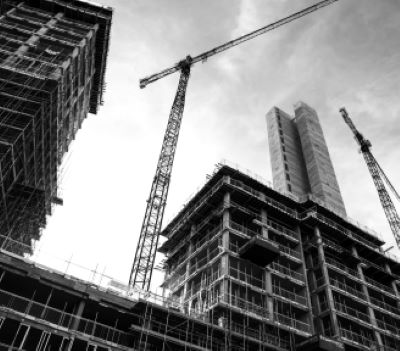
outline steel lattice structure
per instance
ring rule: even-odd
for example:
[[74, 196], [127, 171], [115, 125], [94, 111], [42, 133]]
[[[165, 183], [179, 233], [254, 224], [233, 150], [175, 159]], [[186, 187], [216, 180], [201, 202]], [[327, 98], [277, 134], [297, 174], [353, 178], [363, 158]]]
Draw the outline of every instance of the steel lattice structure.
[[369, 140], [365, 139], [361, 133], [356, 128], [345, 108], [340, 108], [340, 112], [347, 125], [349, 126], [355, 137], [358, 143], [370, 173], [379, 196], [380, 201], [391, 229], [395, 238], [396, 243], [399, 249], [400, 247], [400, 218], [385, 186], [385, 181], [398, 199], [400, 198], [398, 194], [371, 152], [370, 147], [372, 146]]
[[179, 131], [184, 108], [186, 90], [190, 72], [190, 68], [194, 63], [206, 61], [210, 57], [298, 19], [303, 17], [315, 11], [338, 1], [339, 0], [324, 0], [252, 32], [230, 41], [194, 57], [189, 56], [175, 65], [160, 72], [140, 80], [140, 87], [144, 89], [148, 84], [181, 70], [181, 73], [178, 88], [170, 114], [168, 123], [164, 137], [162, 149], [147, 205], [145, 215], [143, 222], [129, 281], [129, 286], [147, 290], [149, 289], [162, 222], [168, 191], [175, 151], [178, 139]]
[[147, 202], [146, 210], [136, 251], [134, 263], [132, 267], [130, 278], [130, 286], [134, 281], [134, 286], [142, 289], [149, 290], [154, 262], [167, 198], [172, 168], [184, 109], [186, 92], [190, 73], [190, 56], [186, 60], [181, 62], [181, 72], [178, 87], [169, 117], [157, 166], [156, 174], [153, 181], [149, 198]]

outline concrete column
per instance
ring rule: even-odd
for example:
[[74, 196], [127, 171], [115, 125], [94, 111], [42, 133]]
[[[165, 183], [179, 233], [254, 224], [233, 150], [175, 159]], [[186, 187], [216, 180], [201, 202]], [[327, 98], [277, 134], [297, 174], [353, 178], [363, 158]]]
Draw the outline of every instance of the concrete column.
[[303, 275], [305, 279], [306, 287], [305, 289], [307, 301], [309, 307], [309, 311], [307, 314], [307, 320], [311, 327], [311, 331], [314, 336], [315, 332], [315, 327], [313, 321], [312, 305], [311, 301], [311, 297], [310, 293], [311, 289], [309, 285], [307, 274], [306, 263], [303, 247], [302, 245], [301, 230], [299, 225], [297, 225], [296, 229], [297, 235], [298, 233], [300, 256], [301, 254], [302, 265], [301, 270], [302, 268]]
[[[269, 267], [264, 268], [264, 288], [266, 291], [266, 302], [269, 315], [271, 320], [274, 320], [273, 297], [272, 276]], [[261, 222], [263, 223], [267, 223], [267, 213], [266, 209], [261, 209]], [[269, 237], [268, 228], [264, 226], [261, 226], [261, 234], [263, 238], [267, 238]]]
[[223, 221], [223, 227], [225, 228], [229, 227], [230, 215], [229, 210], [231, 199], [230, 193], [228, 192], [224, 194], [223, 203], [225, 208], [226, 207], [228, 208], [224, 209], [222, 217]]
[[[221, 271], [221, 275], [229, 276], [229, 230], [226, 228], [229, 228], [230, 216], [230, 212], [229, 210], [231, 198], [229, 192], [225, 192], [223, 200], [224, 207], [228, 207], [223, 211], [222, 218], [223, 229], [222, 236], [222, 245], [224, 253], [221, 257], [220, 262]], [[231, 292], [229, 290], [229, 279], [222, 279], [221, 292], [224, 297], [224, 302], [229, 303], [230, 301], [228, 296]]]
[[80, 319], [83, 313], [83, 311], [85, 307], [85, 301], [83, 300], [81, 300], [77, 306], [76, 306], [74, 314], [75, 315], [75, 319], [73, 320], [71, 329], [73, 330], [77, 330], [79, 325]]
[[327, 297], [329, 306], [331, 311], [330, 315], [332, 327], [335, 337], [340, 335], [339, 326], [335, 309], [332, 291], [330, 287], [330, 283], [329, 278], [328, 271], [326, 263], [321, 234], [318, 226], [314, 226], [314, 234], [317, 239], [318, 258], [319, 258], [320, 265], [324, 279], [326, 284], [324, 289]]
[[[187, 258], [188, 257], [189, 258], [186, 264], [185, 271], [185, 281], [183, 295], [181, 303], [182, 303], [186, 300], [189, 286], [188, 287], [188, 283], [187, 278], [189, 277], [190, 267], [190, 259], [192, 255], [193, 251], [193, 245], [191, 239], [189, 239], [188, 254]], [[189, 237], [192, 238], [196, 231], [196, 226], [192, 224]]]
[[[363, 292], [365, 296], [367, 304], [368, 314], [370, 318], [370, 323], [375, 327], [377, 327], [377, 324], [373, 308], [372, 309], [371, 305], [368, 289], [365, 283], [365, 278], [364, 273], [362, 267], [363, 267], [363, 263], [358, 263], [357, 265], [357, 269], [359, 276], [363, 282], [362, 287]], [[375, 330], [373, 332], [376, 339], [379, 345], [379, 346], [383, 348], [383, 343], [381, 338], [380, 333]], [[358, 258], [359, 256], [357, 250], [353, 245], [352, 248], [352, 252], [354, 256]]]
[[229, 291], [229, 281], [227, 277], [228, 277], [229, 273], [229, 257], [227, 253], [223, 253], [225, 254], [221, 257], [221, 275], [225, 276], [224, 277], [222, 281], [221, 291], [224, 297], [224, 301], [227, 303], [231, 302], [230, 301], [229, 297], [227, 296], [231, 294], [231, 291]]
[[[266, 209], [262, 208], [261, 211], [261, 222], [263, 223], [267, 223], [267, 218], [268, 220], [267, 213]], [[269, 237], [268, 228], [265, 226], [261, 226], [261, 233], [264, 238], [268, 238]]]
[[[392, 280], [391, 285], [394, 292], [396, 296], [396, 297], [400, 298], [400, 293], [395, 280]], [[385, 263], [385, 270], [390, 274], [392, 274], [392, 272], [390, 267], [388, 263]], [[397, 302], [399, 309], [400, 307], [400, 301]]]

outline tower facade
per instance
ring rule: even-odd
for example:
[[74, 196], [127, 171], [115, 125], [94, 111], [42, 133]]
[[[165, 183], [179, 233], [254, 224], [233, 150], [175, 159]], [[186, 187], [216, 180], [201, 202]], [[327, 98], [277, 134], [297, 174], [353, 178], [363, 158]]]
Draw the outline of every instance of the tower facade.
[[66, 152], [88, 113], [95, 113], [102, 101], [107, 52], [112, 13], [112, 9], [76, 0], [36, 0], [14, 1], [1, 1], [0, 14], [0, 247], [21, 254], [31, 252], [32, 240], [37, 240], [46, 223], [46, 216], [51, 214], [53, 204], [63, 203], [58, 194], [59, 167]]
[[270, 153], [274, 186], [278, 191], [288, 192], [300, 197], [310, 194], [338, 213], [345, 216], [346, 212], [335, 173], [320, 123], [316, 111], [302, 101], [295, 105], [295, 114], [294, 118], [275, 106], [266, 115]]

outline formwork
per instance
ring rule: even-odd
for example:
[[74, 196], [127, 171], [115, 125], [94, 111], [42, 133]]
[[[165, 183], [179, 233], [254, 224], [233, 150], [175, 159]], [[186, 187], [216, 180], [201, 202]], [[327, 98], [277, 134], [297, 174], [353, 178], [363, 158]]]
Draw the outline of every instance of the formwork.
[[105, 84], [104, 77], [112, 12], [110, 9], [77, 1], [27, 1], [3, 1], [0, 10], [0, 192], [0, 247], [8, 249], [14, 239], [28, 244], [38, 239], [46, 223], [46, 216], [51, 214], [53, 205], [62, 203], [58, 190], [60, 168], [63, 158], [88, 112], [96, 113], [102, 98]]

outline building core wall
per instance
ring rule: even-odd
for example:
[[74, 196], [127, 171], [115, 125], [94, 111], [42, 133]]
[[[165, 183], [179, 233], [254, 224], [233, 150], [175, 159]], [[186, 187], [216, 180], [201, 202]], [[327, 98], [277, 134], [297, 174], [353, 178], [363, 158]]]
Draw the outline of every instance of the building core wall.
[[274, 186], [280, 191], [293, 194], [299, 197], [311, 195], [345, 217], [346, 213], [334, 170], [317, 113], [305, 103], [300, 102], [295, 105], [295, 118], [275, 107], [266, 114], [270, 156]]
[[272, 168], [273, 182], [275, 188], [282, 192], [292, 193], [298, 196], [301, 196], [310, 192], [310, 188], [308, 178], [306, 166], [304, 160], [298, 131], [292, 117], [278, 108], [274, 107], [266, 115], [271, 164]]
[[311, 192], [315, 196], [323, 201], [341, 214], [346, 215], [344, 204], [342, 198], [329, 152], [316, 111], [304, 103], [301, 102], [295, 105], [295, 120], [300, 137], [302, 152], [305, 160]]

